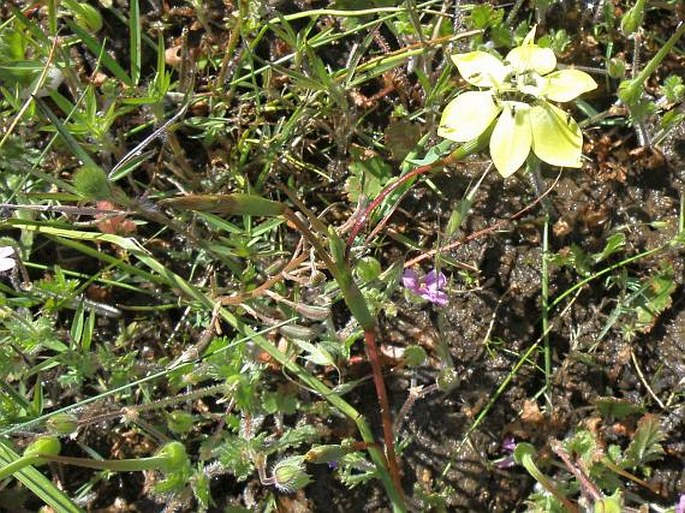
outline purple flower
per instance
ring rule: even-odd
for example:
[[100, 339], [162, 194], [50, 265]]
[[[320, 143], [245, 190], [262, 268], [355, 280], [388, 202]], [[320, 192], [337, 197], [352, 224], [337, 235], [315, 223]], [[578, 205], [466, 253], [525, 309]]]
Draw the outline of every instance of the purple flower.
[[403, 284], [408, 290], [424, 299], [440, 306], [445, 306], [448, 302], [448, 297], [446, 293], [441, 290], [447, 283], [447, 279], [443, 273], [432, 270], [426, 275], [420, 278], [417, 272], [411, 269], [407, 269], [404, 273], [402, 279]]
[[515, 463], [513, 455], [513, 452], [517, 444], [515, 438], [511, 436], [508, 436], [502, 441], [501, 446], [502, 450], [509, 454], [506, 456], [501, 458], [494, 462], [495, 466], [500, 469], [505, 469], [513, 467]]
[[679, 501], [676, 506], [675, 509], [675, 513], [685, 513], [685, 494], [682, 494], [679, 499]]

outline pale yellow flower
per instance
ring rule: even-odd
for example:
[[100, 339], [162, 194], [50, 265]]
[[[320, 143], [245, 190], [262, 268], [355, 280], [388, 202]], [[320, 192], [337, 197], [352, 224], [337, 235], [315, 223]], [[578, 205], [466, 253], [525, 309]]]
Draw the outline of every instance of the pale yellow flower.
[[539, 159], [553, 165], [571, 167], [581, 167], [582, 135], [576, 121], [549, 101], [567, 102], [586, 92], [596, 88], [597, 84], [587, 73], [574, 69], [554, 70], [557, 63], [553, 50], [533, 44], [535, 32], [533, 27], [520, 46], [511, 50], [503, 61], [488, 52], [477, 51], [451, 56], [460, 74], [470, 84], [485, 90], [463, 92], [448, 104], [443, 112], [438, 132], [440, 136], [458, 142], [466, 142], [478, 137], [497, 119], [489, 143], [491, 157], [496, 168], [503, 177], [511, 176], [524, 163], [531, 149]]

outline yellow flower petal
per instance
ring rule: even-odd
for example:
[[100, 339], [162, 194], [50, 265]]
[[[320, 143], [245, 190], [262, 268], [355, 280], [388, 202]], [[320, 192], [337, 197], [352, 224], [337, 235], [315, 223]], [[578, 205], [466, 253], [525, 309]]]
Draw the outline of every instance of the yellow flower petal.
[[572, 69], [566, 69], [557, 71], [546, 76], [548, 82], [545, 94], [548, 99], [559, 102], [566, 102], [571, 100], [586, 92], [597, 88], [597, 84], [592, 77], [583, 71]]
[[532, 70], [542, 75], [544, 75], [553, 71], [557, 63], [554, 53], [550, 48], [543, 48], [533, 44], [529, 44], [514, 48], [506, 55], [505, 62], [509, 63], [519, 73]]
[[459, 95], [446, 106], [443, 112], [438, 130], [438, 135], [457, 142], [467, 142], [481, 135], [496, 117], [501, 109], [493, 102], [491, 91], [469, 91]]
[[529, 105], [521, 102], [506, 102], [495, 126], [490, 139], [490, 153], [494, 164], [500, 174], [505, 178], [517, 171], [525, 161], [531, 149], [532, 135], [529, 117], [530, 111]]
[[499, 58], [486, 52], [480, 51], [475, 51], [464, 54], [460, 54], [452, 55], [451, 57], [462, 77], [471, 84], [478, 87], [497, 87], [504, 79], [507, 73], [507, 69]]
[[581, 167], [582, 141], [582, 134], [575, 120], [565, 112], [557, 107], [547, 102], [543, 102], [530, 108], [530, 121], [532, 132], [532, 150], [539, 159], [552, 165], [577, 168]]

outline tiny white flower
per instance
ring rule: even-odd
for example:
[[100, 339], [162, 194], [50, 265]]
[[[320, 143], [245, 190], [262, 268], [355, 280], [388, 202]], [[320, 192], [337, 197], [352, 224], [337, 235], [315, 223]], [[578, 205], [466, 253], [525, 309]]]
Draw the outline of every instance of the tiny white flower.
[[16, 261], [14, 257], [15, 251], [12, 246], [0, 246], [0, 272], [4, 272], [13, 269], [16, 265]]

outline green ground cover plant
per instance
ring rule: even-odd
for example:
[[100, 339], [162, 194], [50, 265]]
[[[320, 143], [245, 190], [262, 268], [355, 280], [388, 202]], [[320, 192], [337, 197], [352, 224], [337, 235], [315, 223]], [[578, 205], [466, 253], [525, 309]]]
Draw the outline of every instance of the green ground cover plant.
[[326, 0], [174, 2], [48, 0], [0, 4], [0, 509], [11, 511], [315, 511], [684, 511], [684, 338], [685, 148], [685, 12], [676, 0], [491, 2]]

